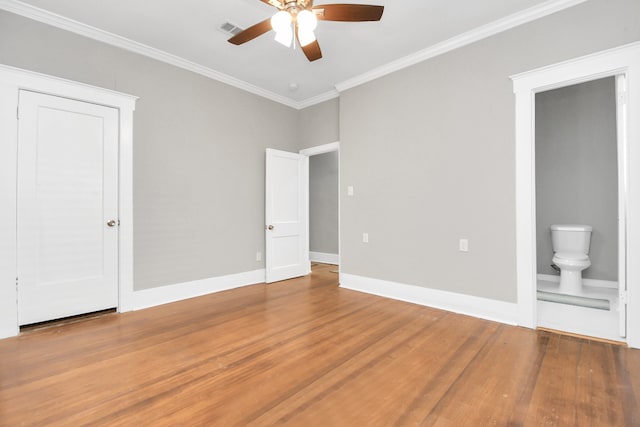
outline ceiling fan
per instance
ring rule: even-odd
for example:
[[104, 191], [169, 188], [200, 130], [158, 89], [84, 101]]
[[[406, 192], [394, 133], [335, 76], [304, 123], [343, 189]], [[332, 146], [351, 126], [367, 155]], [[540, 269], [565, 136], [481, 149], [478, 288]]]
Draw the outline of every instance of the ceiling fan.
[[259, 0], [278, 9], [277, 13], [271, 17], [244, 30], [228, 40], [232, 44], [241, 45], [273, 29], [276, 33], [275, 40], [284, 45], [289, 47], [294, 39], [294, 34], [305, 55], [310, 62], [322, 58], [321, 50], [314, 33], [318, 20], [349, 22], [380, 21], [385, 6], [353, 4], [329, 4], [313, 6], [313, 0]]

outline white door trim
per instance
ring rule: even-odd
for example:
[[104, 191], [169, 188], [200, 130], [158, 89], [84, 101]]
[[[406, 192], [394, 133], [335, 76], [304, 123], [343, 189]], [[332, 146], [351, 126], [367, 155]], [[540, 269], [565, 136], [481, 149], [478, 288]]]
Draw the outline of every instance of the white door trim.
[[[337, 258], [338, 270], [340, 273], [340, 265], [341, 243], [340, 235], [341, 225], [341, 201], [340, 192], [341, 186], [340, 151], [340, 141], [329, 143], [300, 150], [299, 153], [308, 157], [315, 155], [323, 154], [331, 152], [338, 152], [338, 161], [339, 165], [338, 170], [338, 256]], [[309, 191], [307, 191], [307, 199], [305, 202], [307, 205], [306, 213], [307, 217], [306, 219], [307, 229], [306, 233], [307, 235], [307, 242], [309, 242], [310, 236], [309, 225], [310, 227], [309, 214]], [[310, 175], [308, 169], [305, 173], [307, 178], [306, 187], [309, 188], [308, 176]], [[311, 259], [308, 249], [307, 259]], [[308, 168], [308, 162], [307, 164], [307, 170]]]
[[626, 337], [627, 331], [627, 318], [628, 306], [623, 302], [626, 300], [627, 284], [627, 265], [628, 261], [627, 252], [627, 225], [629, 184], [628, 179], [629, 174], [628, 167], [628, 137], [626, 133], [628, 128], [627, 122], [629, 117], [627, 107], [627, 90], [628, 88], [626, 74], [620, 74], [616, 76], [615, 86], [616, 94], [616, 125], [617, 143], [618, 191], [618, 255], [619, 259], [618, 268], [619, 314], [618, 318], [619, 336]]
[[119, 110], [119, 220], [119, 297], [118, 310], [122, 312], [133, 309], [132, 303], [133, 287], [133, 228], [132, 173], [132, 144], [133, 114], [137, 97], [113, 91], [0, 64], [0, 338], [18, 335], [19, 331], [17, 310], [16, 269], [17, 250], [16, 245], [16, 178], [18, 128], [17, 124], [18, 90], [27, 90], [112, 107]]
[[[535, 93], [605, 77], [625, 74], [628, 83], [627, 102], [629, 117], [636, 117], [640, 112], [640, 41], [630, 44], [535, 70], [512, 76], [516, 101], [516, 222], [518, 324], [530, 328], [536, 328], [536, 266], [535, 179], [534, 130], [535, 118]], [[640, 348], [640, 263], [627, 263], [626, 270], [628, 295], [627, 342], [631, 347]], [[627, 119], [627, 139], [628, 155], [626, 159], [628, 188], [640, 188], [640, 121]], [[627, 259], [637, 259], [640, 255], [640, 195], [627, 191]], [[621, 253], [620, 260], [625, 260]]]
[[308, 157], [315, 155], [323, 154], [336, 151], [339, 151], [339, 142], [337, 141], [331, 143], [325, 144], [304, 149], [300, 150], [299, 153]]

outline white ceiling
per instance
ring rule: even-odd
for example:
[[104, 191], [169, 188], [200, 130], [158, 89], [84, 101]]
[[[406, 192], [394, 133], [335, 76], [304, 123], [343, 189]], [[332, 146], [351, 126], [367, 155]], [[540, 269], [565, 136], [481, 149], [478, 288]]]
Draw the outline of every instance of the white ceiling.
[[[529, 20], [578, 3], [573, 0], [340, 0], [335, 3], [382, 4], [385, 8], [381, 22], [349, 23], [320, 21], [316, 33], [324, 57], [312, 63], [308, 62], [301, 51], [288, 49], [274, 41], [272, 31], [239, 47], [226, 42], [229, 36], [218, 29], [227, 21], [244, 28], [270, 17], [276, 9], [257, 0], [108, 0], [0, 0], [0, 7], [48, 22], [55, 22], [36, 7], [173, 55], [203, 68], [205, 74], [214, 75], [260, 94], [294, 106], [335, 96], [337, 85], [456, 37], [475, 32], [481, 36], [487, 28], [506, 29], [505, 22], [517, 22], [520, 16], [527, 16]], [[296, 92], [289, 89], [291, 82], [298, 85]], [[335, 2], [316, 0], [317, 5]]]

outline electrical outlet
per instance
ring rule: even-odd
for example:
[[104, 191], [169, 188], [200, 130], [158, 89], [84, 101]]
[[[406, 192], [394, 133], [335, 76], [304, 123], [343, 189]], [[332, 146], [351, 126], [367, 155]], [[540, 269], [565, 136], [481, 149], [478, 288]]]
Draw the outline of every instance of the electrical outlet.
[[369, 243], [369, 234], [367, 233], [363, 233], [362, 238], [363, 243]]
[[469, 252], [468, 239], [460, 239], [459, 242], [459, 251], [464, 252]]
[[258, 251], [257, 253], [256, 251], [256, 261], [261, 261], [262, 259], [262, 252]]

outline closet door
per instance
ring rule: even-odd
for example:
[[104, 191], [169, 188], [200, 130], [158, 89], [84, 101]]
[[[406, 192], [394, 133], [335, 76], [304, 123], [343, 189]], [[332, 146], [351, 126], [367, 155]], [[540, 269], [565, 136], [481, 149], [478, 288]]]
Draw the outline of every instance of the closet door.
[[33, 323], [116, 307], [118, 300], [118, 109], [27, 91], [21, 91], [19, 106], [17, 209], [18, 318], [20, 325]]

